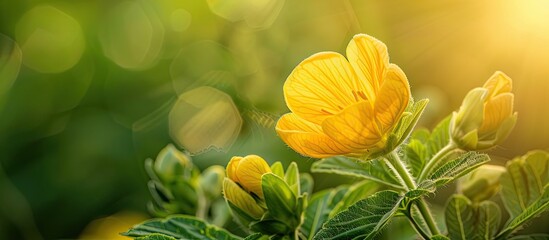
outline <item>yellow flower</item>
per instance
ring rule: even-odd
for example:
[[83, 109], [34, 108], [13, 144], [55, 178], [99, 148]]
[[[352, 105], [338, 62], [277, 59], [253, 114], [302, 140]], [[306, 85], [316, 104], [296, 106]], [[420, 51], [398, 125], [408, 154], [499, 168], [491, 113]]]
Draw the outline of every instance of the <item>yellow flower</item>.
[[245, 157], [240, 157], [236, 156], [231, 159], [227, 166], [227, 177], [231, 180], [238, 184], [246, 191], [252, 193], [261, 198], [263, 198], [262, 183], [261, 178], [263, 174], [272, 172], [269, 166], [266, 161], [262, 158], [256, 155], [249, 155]]
[[404, 73], [397, 65], [389, 63], [389, 58], [385, 44], [369, 35], [359, 34], [354, 36], [347, 47], [347, 59], [337, 52], [323, 52], [315, 54], [301, 62], [293, 71], [287, 79], [284, 85], [284, 94], [286, 103], [292, 112], [282, 116], [277, 123], [276, 129], [280, 137], [293, 149], [303, 155], [318, 158], [340, 155], [360, 157], [384, 149], [388, 135], [398, 122], [410, 99], [410, 93], [409, 84]]
[[514, 96], [511, 92], [512, 88], [512, 80], [502, 72], [496, 71], [489, 79], [482, 88], [476, 88], [470, 91], [464, 99], [459, 111], [453, 115], [451, 126], [452, 139], [460, 147], [467, 150], [483, 150], [493, 147], [505, 139], [513, 128], [516, 122], [517, 114], [513, 112], [513, 104]]

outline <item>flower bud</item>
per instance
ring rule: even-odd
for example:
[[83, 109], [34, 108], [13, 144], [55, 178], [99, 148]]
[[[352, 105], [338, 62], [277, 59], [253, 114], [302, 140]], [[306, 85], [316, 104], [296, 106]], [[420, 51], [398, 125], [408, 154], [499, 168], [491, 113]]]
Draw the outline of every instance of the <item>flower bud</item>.
[[[223, 184], [223, 190], [224, 196], [226, 200], [251, 217], [257, 219], [261, 218], [265, 211], [256, 201], [252, 196], [245, 191], [233, 181], [231, 179], [225, 178]], [[238, 211], [234, 214], [238, 215]]]
[[200, 180], [200, 185], [205, 195], [210, 199], [214, 199], [220, 196], [223, 187], [223, 183], [225, 176], [225, 172], [224, 168], [218, 165], [213, 165], [204, 170], [201, 175]]
[[489, 165], [482, 165], [477, 169], [462, 178], [458, 183], [458, 187], [459, 191], [470, 199], [474, 202], [479, 202], [490, 199], [493, 196], [499, 191], [500, 186], [499, 181], [500, 177], [506, 170], [503, 166]]
[[224, 196], [234, 216], [236, 216], [242, 225], [249, 228], [253, 231], [262, 233], [266, 235], [288, 235], [294, 233], [301, 223], [302, 215], [306, 202], [306, 196], [300, 192], [300, 177], [297, 164], [292, 163], [285, 172], [280, 162], [274, 164], [271, 168], [264, 159], [255, 155], [249, 155], [245, 157], [233, 157], [228, 164], [226, 170], [226, 177], [223, 183], [223, 190]]
[[454, 112], [451, 123], [451, 135], [454, 142], [461, 148], [465, 150], [483, 150], [491, 148], [502, 142], [509, 134], [516, 122], [517, 113], [513, 111], [513, 102], [514, 96], [511, 92], [512, 86], [512, 80], [503, 73], [498, 71], [493, 74], [483, 87], [471, 90], [466, 96], [458, 112]]
[[262, 187], [261, 178], [263, 174], [272, 172], [269, 166], [266, 161], [262, 158], [256, 155], [249, 155], [245, 157], [233, 157], [230, 161], [227, 166], [227, 177], [239, 185], [247, 192], [252, 193], [259, 197], [259, 198], [263, 199], [263, 194]]
[[192, 168], [192, 163], [189, 157], [180, 151], [170, 144], [163, 149], [161, 151], [158, 155], [154, 164], [154, 170], [156, 174], [162, 182], [171, 182], [179, 176], [180, 177], [185, 174], [185, 168]]

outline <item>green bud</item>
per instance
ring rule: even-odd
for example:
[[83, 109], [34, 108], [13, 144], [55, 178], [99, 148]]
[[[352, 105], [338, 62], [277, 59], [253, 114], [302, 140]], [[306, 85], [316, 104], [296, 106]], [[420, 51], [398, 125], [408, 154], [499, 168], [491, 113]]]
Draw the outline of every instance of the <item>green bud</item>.
[[452, 139], [459, 147], [465, 150], [485, 150], [493, 147], [505, 140], [516, 123], [517, 114], [513, 112], [513, 102], [514, 96], [511, 92], [512, 86], [512, 80], [502, 72], [496, 72], [490, 78], [481, 88], [476, 88], [470, 91], [466, 96], [458, 112], [454, 112], [450, 125], [451, 129], [450, 131]]
[[506, 170], [503, 166], [489, 165], [483, 165], [478, 168], [472, 172], [461, 178], [458, 184], [458, 191], [468, 197], [471, 201], [475, 202], [479, 202], [490, 199], [492, 197], [499, 191], [500, 187], [499, 181], [500, 177]]
[[215, 165], [209, 167], [202, 172], [200, 179], [200, 185], [206, 197], [212, 200], [220, 196], [223, 188], [223, 181], [225, 177], [225, 169], [221, 166]]
[[185, 154], [180, 151], [170, 144], [160, 151], [158, 155], [154, 164], [154, 170], [156, 174], [162, 182], [166, 183], [171, 182], [177, 178], [186, 177], [187, 173], [191, 171], [193, 167], [190, 158]]

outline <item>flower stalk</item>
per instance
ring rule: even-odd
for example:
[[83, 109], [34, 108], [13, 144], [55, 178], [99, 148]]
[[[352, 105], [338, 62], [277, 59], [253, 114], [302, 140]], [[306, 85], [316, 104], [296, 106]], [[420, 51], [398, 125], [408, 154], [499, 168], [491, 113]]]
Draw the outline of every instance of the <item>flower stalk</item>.
[[[412, 176], [396, 152], [395, 150], [386, 156], [386, 158], [391, 166], [395, 169], [398, 174], [398, 177], [403, 180], [406, 190], [412, 190], [418, 188], [414, 181]], [[420, 215], [422, 216], [426, 223], [429, 228], [430, 232], [434, 235], [440, 234], [440, 231], [437, 226], [432, 215], [429, 210], [425, 201], [422, 197], [417, 200], [413, 202], [417, 203], [417, 204]], [[410, 215], [409, 218], [412, 218], [410, 211], [410, 209], [407, 209], [408, 213], [405, 213]], [[417, 224], [413, 220], [411, 224]], [[419, 234], [423, 235], [420, 231]]]

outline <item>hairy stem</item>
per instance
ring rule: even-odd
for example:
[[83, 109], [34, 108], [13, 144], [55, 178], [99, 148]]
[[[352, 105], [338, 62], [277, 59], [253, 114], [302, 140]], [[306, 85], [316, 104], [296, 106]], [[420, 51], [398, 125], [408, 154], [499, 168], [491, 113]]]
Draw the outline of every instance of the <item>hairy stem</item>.
[[457, 148], [457, 147], [451, 139], [448, 144], [439, 150], [427, 163], [422, 170], [420, 176], [419, 174], [418, 180], [421, 181], [425, 179], [431, 172], [435, 166], [437, 166], [442, 159], [449, 153]]
[[435, 235], [440, 234], [440, 232], [428, 207], [424, 199], [420, 198], [417, 202], [418, 209], [423, 217], [432, 234]]
[[[412, 176], [396, 152], [394, 151], [387, 155], [387, 159], [392, 166], [396, 171], [405, 184], [406, 190], [411, 190], [417, 188]], [[434, 235], [441, 234], [430, 212], [424, 199], [421, 198], [416, 201], [419, 211], [421, 215], [425, 221], [431, 232]]]
[[398, 176], [403, 182], [405, 186], [402, 186], [407, 190], [411, 190], [416, 188], [417, 187], [411, 175], [404, 164], [401, 160], [396, 151], [394, 151], [389, 154], [388, 154], [387, 158], [390, 164], [394, 169], [398, 175]]

